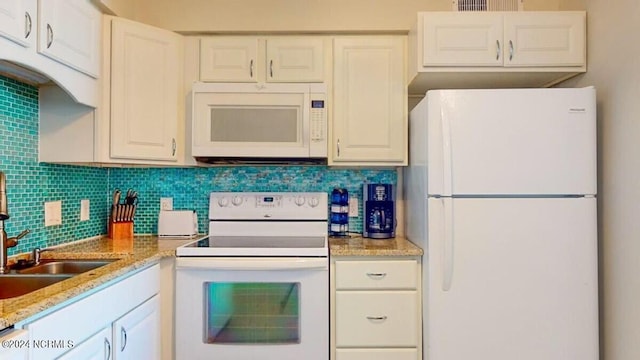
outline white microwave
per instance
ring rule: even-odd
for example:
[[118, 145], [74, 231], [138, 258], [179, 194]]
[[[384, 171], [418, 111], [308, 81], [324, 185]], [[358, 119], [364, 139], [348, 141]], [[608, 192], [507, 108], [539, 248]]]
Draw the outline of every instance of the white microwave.
[[209, 83], [195, 82], [192, 88], [192, 122], [191, 126], [192, 144], [192, 155], [198, 159], [205, 158], [241, 159], [314, 160], [327, 162], [327, 97], [325, 84], [282, 84]]

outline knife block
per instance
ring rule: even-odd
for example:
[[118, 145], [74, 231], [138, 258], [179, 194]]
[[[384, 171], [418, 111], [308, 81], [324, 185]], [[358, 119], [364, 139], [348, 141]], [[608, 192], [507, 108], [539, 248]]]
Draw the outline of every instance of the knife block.
[[112, 219], [109, 219], [108, 228], [108, 237], [115, 240], [129, 239], [133, 240], [133, 221], [119, 222], [113, 222]]

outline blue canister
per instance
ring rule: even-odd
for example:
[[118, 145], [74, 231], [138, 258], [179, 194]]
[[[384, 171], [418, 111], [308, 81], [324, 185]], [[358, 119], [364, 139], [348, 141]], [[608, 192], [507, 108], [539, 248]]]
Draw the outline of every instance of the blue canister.
[[331, 194], [330, 228], [330, 236], [347, 236], [349, 229], [349, 221], [348, 217], [349, 205], [349, 198], [347, 189], [341, 188], [334, 188]]

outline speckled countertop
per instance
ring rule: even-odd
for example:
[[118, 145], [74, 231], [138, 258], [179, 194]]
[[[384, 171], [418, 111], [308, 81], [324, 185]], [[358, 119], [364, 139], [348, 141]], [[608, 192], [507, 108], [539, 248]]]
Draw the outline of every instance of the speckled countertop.
[[348, 238], [329, 238], [329, 248], [331, 256], [420, 256], [424, 254], [422, 249], [403, 237], [397, 237], [389, 239], [370, 239], [359, 236], [352, 236]]
[[42, 253], [42, 259], [118, 259], [118, 260], [96, 269], [72, 277], [68, 279], [18, 297], [0, 300], [0, 330], [26, 319], [40, 312], [132, 271], [136, 269], [156, 263], [163, 257], [175, 256], [175, 250], [178, 246], [194, 240], [192, 239], [160, 239], [156, 236], [136, 236], [134, 240], [115, 241], [105, 237], [76, 242], [58, 247], [53, 251], [46, 251]]
[[[133, 241], [116, 241], [103, 237], [63, 245], [52, 251], [42, 252], [42, 259], [118, 259], [109, 264], [21, 296], [0, 300], [0, 330], [26, 319], [38, 313], [137, 269], [156, 263], [163, 257], [175, 257], [175, 248], [195, 239], [161, 239], [156, 236], [135, 236]], [[353, 236], [349, 238], [329, 238], [330, 256], [422, 256], [423, 250], [403, 237], [381, 240], [365, 239], [360, 236]]]

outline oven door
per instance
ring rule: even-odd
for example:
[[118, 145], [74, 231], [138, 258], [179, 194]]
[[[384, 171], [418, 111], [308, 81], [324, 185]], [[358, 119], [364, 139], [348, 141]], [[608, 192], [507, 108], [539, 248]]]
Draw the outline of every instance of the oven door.
[[191, 359], [277, 360], [288, 359], [327, 360], [329, 356], [329, 311], [328, 258], [232, 258], [195, 257], [176, 259], [176, 360]]

